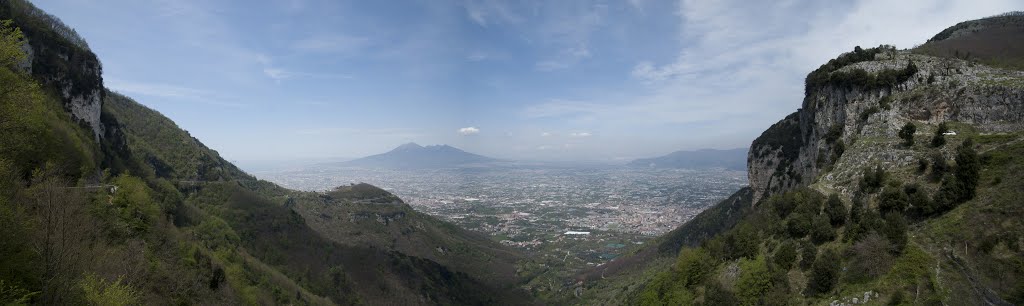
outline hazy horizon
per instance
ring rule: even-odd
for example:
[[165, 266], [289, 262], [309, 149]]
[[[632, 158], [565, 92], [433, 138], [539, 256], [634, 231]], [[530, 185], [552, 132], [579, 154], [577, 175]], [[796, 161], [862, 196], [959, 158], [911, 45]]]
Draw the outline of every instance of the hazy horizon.
[[744, 148], [768, 126], [800, 107], [806, 73], [852, 47], [892, 44], [900, 48], [915, 47], [951, 24], [1019, 9], [1015, 1], [810, 1], [752, 3], [732, 1], [519, 2], [469, 1], [392, 3], [298, 0], [264, 3], [244, 1], [112, 1], [50, 0], [35, 3], [74, 27], [103, 61], [105, 84], [164, 114], [230, 161], [288, 161], [354, 158], [385, 152], [403, 143], [448, 144], [470, 152], [503, 159], [563, 161], [610, 161], [659, 156], [679, 150]]

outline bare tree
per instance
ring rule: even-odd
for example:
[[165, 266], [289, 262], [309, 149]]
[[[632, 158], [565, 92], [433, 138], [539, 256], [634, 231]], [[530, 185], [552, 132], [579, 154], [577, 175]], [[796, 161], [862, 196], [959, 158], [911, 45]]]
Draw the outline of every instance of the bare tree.
[[68, 180], [59, 175], [46, 175], [44, 179], [36, 181], [30, 189], [31, 210], [36, 217], [34, 235], [31, 239], [34, 250], [38, 253], [43, 274], [42, 279], [43, 291], [40, 297], [41, 304], [63, 304], [74, 283], [86, 245], [86, 240], [90, 231], [88, 214], [85, 209], [87, 201], [82, 189], [69, 188]]

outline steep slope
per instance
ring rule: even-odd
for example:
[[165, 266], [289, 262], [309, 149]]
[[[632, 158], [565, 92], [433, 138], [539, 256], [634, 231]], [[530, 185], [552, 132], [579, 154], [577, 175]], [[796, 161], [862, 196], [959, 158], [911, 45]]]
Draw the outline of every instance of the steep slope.
[[[661, 270], [634, 277], [644, 285], [621, 289], [629, 303], [648, 305], [710, 304], [895, 304], [1008, 305], [1024, 302], [1024, 259], [1021, 195], [1020, 155], [1024, 149], [1024, 72], [986, 65], [984, 61], [930, 56], [885, 46], [845, 53], [808, 75], [803, 108], [772, 126], [753, 142], [749, 154], [749, 173], [753, 199], [734, 227], [698, 244], [683, 245], [674, 261], [651, 264]], [[1008, 27], [977, 27], [962, 35], [963, 23], [939, 36], [971, 35], [996, 48], [1011, 49], [1018, 42], [1002, 40]], [[1007, 15], [965, 24], [1001, 24]], [[1004, 58], [1023, 56], [1013, 52]]]
[[[829, 169], [856, 145], [862, 146], [858, 156], [844, 159], [848, 163], [829, 174], [826, 180], [833, 181], [852, 178], [854, 173], [844, 170], [857, 170], [871, 158], [882, 160], [886, 166], [903, 166], [916, 162], [916, 158], [910, 158], [900, 149], [873, 145], [876, 139], [895, 136], [906, 121], [934, 125], [947, 121], [964, 122], [990, 132], [1021, 130], [1024, 119], [1024, 106], [1020, 102], [1024, 92], [1020, 85], [1021, 72], [995, 68], [964, 60], [936, 58], [883, 46], [844, 54], [808, 75], [806, 94], [802, 108], [770, 128], [754, 141], [750, 149], [748, 176], [757, 202], [767, 195], [788, 190], [811, 183]], [[846, 195], [851, 195], [849, 190], [839, 189]]]
[[727, 198], [705, 210], [686, 223], [633, 251], [630, 255], [618, 258], [610, 262], [581, 273], [574, 285], [566, 290], [561, 303], [613, 305], [629, 304], [648, 281], [661, 271], [670, 268], [682, 247], [696, 247], [709, 239], [729, 230], [752, 212], [751, 200], [752, 192], [750, 188], [743, 188]]
[[639, 167], [695, 169], [699, 169], [722, 168], [730, 170], [746, 170], [746, 166], [747, 148], [737, 148], [739, 149], [723, 150], [705, 149], [693, 151], [677, 151], [663, 156], [651, 158], [639, 159], [630, 162], [629, 165]]
[[922, 45], [913, 49], [915, 53], [947, 58], [954, 58], [980, 62], [990, 66], [1020, 70], [1024, 69], [1024, 29], [1024, 12], [1011, 12], [1005, 14], [985, 19], [962, 22], [939, 33]]
[[[371, 186], [360, 186], [377, 192], [350, 192], [342, 196], [340, 190], [326, 195], [288, 190], [267, 182], [255, 180], [218, 156], [165, 118], [126, 97], [112, 93], [108, 95], [111, 111], [124, 125], [120, 127], [129, 137], [129, 147], [149, 165], [172, 165], [168, 169], [194, 169], [175, 180], [189, 197], [186, 202], [209, 214], [220, 217], [242, 238], [240, 242], [249, 249], [249, 254], [293, 279], [305, 279], [318, 289], [309, 289], [340, 303], [359, 301], [376, 303], [400, 301], [404, 304], [470, 304], [492, 301], [524, 301], [525, 297], [506, 287], [516, 279], [508, 277], [495, 281], [489, 276], [494, 271], [506, 271], [518, 257], [488, 239], [465, 239], [469, 234], [450, 225], [414, 211], [405, 204], [402, 216], [408, 215], [407, 222], [416, 223], [416, 228], [405, 226], [398, 230], [385, 230], [377, 227], [376, 221], [364, 224], [340, 223], [324, 223], [325, 217], [348, 221], [349, 215], [372, 216], [392, 201], [401, 202], [397, 197]], [[459, 250], [474, 257], [459, 257], [459, 261], [441, 259], [446, 257], [431, 256], [434, 248]], [[332, 269], [344, 272], [346, 282], [335, 281], [338, 277], [326, 274]], [[182, 221], [183, 229], [203, 228], [204, 224]], [[500, 257], [491, 267], [475, 263]], [[376, 267], [373, 274], [363, 270], [367, 267]], [[277, 229], [268, 233], [262, 230], [268, 226]], [[346, 295], [356, 295], [358, 300], [348, 300]], [[416, 230], [433, 235], [411, 234]], [[172, 176], [183, 171], [167, 171]], [[277, 223], [294, 224], [283, 228]], [[438, 280], [432, 273], [446, 277]], [[360, 257], [349, 257], [353, 254], [365, 254]], [[380, 199], [388, 199], [383, 203], [374, 203]], [[309, 207], [320, 208], [314, 213]]]
[[367, 184], [359, 184], [351, 186], [342, 186], [324, 194], [292, 193], [292, 207], [308, 220], [312, 228], [337, 243], [354, 246], [369, 245], [435, 261], [456, 271], [466, 273], [490, 284], [511, 289], [517, 282], [515, 263], [523, 256], [481, 234], [470, 232], [415, 211], [400, 199], [383, 190]]
[[[0, 15], [15, 20], [2, 26], [0, 81], [4, 90], [0, 99], [0, 223], [0, 304], [317, 304], [528, 304], [528, 297], [495, 281], [479, 263], [459, 271], [409, 252], [421, 249], [371, 243], [340, 243], [345, 237], [328, 238], [301, 215], [295, 198], [319, 198], [317, 194], [292, 191], [252, 177], [225, 160], [163, 116], [123, 96], [103, 90], [99, 62], [73, 30], [23, 0], [0, 1]], [[502, 270], [516, 255], [431, 217], [408, 211], [418, 230], [432, 234], [403, 237], [404, 244], [452, 248], [487, 259], [500, 258]], [[372, 202], [379, 198], [398, 199], [389, 194], [349, 193], [341, 199], [356, 203]], [[24, 29], [28, 44], [22, 43], [16, 26]], [[393, 233], [382, 232], [375, 237], [382, 240]]]
[[400, 146], [388, 152], [341, 163], [340, 165], [346, 166], [380, 168], [418, 169], [427, 168], [442, 168], [462, 166], [496, 161], [495, 159], [471, 153], [446, 145], [433, 145], [424, 147], [414, 143], [409, 143]]

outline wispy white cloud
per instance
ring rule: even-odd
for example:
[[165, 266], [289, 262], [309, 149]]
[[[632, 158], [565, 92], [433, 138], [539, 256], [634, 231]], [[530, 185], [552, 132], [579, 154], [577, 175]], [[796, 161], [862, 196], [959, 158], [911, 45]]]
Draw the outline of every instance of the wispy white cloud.
[[469, 0], [462, 3], [466, 13], [466, 17], [483, 27], [493, 24], [506, 23], [517, 23], [524, 19], [514, 12], [512, 8], [508, 7], [506, 2], [493, 0]]
[[480, 129], [476, 127], [466, 127], [458, 129], [457, 132], [461, 135], [466, 136], [471, 135], [475, 135], [480, 133]]
[[352, 135], [365, 136], [393, 137], [402, 138], [415, 138], [423, 135], [414, 129], [402, 128], [364, 128], [342, 127], [313, 127], [294, 130], [294, 134], [312, 136], [354, 136]]
[[329, 53], [345, 53], [357, 51], [369, 44], [369, 39], [363, 37], [340, 34], [333, 34], [329, 35], [325, 35], [310, 37], [296, 41], [292, 47], [296, 50], [306, 52]]
[[568, 135], [571, 137], [589, 137], [593, 135], [589, 132], [573, 132]]
[[957, 22], [990, 15], [1012, 8], [1011, 1], [992, 1], [982, 5], [959, 1], [937, 3], [930, 1], [902, 1], [894, 5], [882, 0], [866, 0], [844, 3], [805, 1], [766, 2], [753, 4], [743, 1], [700, 1], [682, 0], [678, 8], [680, 37], [666, 37], [665, 41], [679, 41], [677, 56], [670, 62], [659, 64], [649, 61], [639, 61], [629, 73], [636, 80], [644, 84], [643, 90], [629, 94], [584, 96], [575, 100], [554, 99], [524, 107], [523, 115], [528, 118], [560, 118], [580, 122], [623, 125], [683, 124], [723, 122], [756, 132], [799, 107], [802, 95], [802, 81], [806, 73], [841, 53], [851, 50], [854, 45], [871, 46], [888, 43], [909, 47], [922, 42], [938, 31]]
[[592, 56], [591, 40], [607, 22], [610, 11], [609, 5], [598, 1], [542, 1], [519, 3], [515, 6], [510, 2], [490, 0], [464, 1], [466, 18], [483, 27], [495, 25], [505, 26], [521, 34], [520, 38], [531, 44], [543, 49], [537, 56], [535, 67], [537, 71], [551, 71], [569, 68]]
[[554, 60], [545, 60], [547, 61], [542, 61], [535, 64], [535, 68], [540, 71], [551, 71], [569, 68], [570, 66], [570, 62], [562, 62]]
[[105, 79], [105, 85], [115, 91], [120, 93], [161, 98], [177, 101], [194, 102], [229, 107], [242, 107], [247, 106], [244, 104], [226, 101], [232, 99], [226, 99], [214, 92], [187, 87], [168, 84], [125, 81], [114, 79]]
[[268, 77], [279, 83], [284, 80], [287, 79], [299, 77], [314, 78], [325, 78], [348, 79], [354, 78], [353, 76], [345, 74], [331, 73], [316, 73], [308, 72], [292, 71], [280, 68], [265, 67], [263, 70], [264, 74]]

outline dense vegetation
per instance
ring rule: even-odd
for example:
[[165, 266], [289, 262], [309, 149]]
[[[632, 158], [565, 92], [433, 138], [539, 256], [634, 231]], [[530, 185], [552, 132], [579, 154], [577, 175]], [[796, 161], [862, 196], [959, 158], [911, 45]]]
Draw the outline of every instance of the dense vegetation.
[[918, 68], [913, 62], [909, 62], [903, 69], [885, 69], [872, 73], [860, 68], [856, 68], [844, 71], [837, 71], [837, 69], [854, 63], [873, 60], [875, 55], [884, 51], [895, 51], [891, 46], [881, 46], [865, 50], [858, 47], [852, 52], [842, 55], [809, 74], [805, 81], [805, 91], [809, 93], [826, 85], [846, 89], [886, 89], [905, 82], [918, 72]]
[[917, 301], [940, 300], [944, 296], [930, 272], [922, 269], [934, 261], [908, 238], [908, 230], [912, 223], [924, 222], [953, 210], [961, 204], [974, 198], [981, 165], [972, 140], [966, 140], [957, 149], [953, 174], [946, 177], [934, 195], [929, 196], [924, 188], [892, 179], [882, 168], [869, 168], [864, 173], [859, 193], [846, 205], [838, 194], [826, 196], [813, 189], [802, 188], [772, 196], [766, 199], [732, 229], [696, 246], [684, 246], [671, 269], [655, 276], [638, 294], [637, 301], [644, 305], [716, 304], [723, 300], [741, 304], [786, 305], [795, 300], [833, 296], [842, 287], [860, 288], [884, 294], [894, 300], [913, 295]]
[[68, 87], [67, 94], [75, 96], [102, 92], [103, 86], [101, 73], [102, 69], [100, 62], [81, 37], [72, 29], [55, 17], [44, 12], [26, 0], [6, 0], [0, 7], [0, 20], [11, 20], [14, 26], [24, 31], [26, 37], [30, 38], [33, 47], [32, 75], [45, 86], [44, 91], [60, 92], [56, 88]]
[[[103, 90], [98, 61], [72, 30], [24, 1], [0, 2], [0, 15], [12, 19], [0, 27], [0, 135], [0, 212], [0, 305], [43, 304], [130, 305], [149, 304], [288, 304], [311, 305], [368, 303], [455, 304], [529, 303], [518, 291], [496, 287], [473, 276], [425, 258], [411, 256], [386, 244], [346, 245], [333, 241], [314, 229], [296, 209], [302, 205], [294, 200], [322, 198], [319, 194], [295, 192], [253, 178], [225, 160], [163, 116], [122, 95]], [[104, 131], [100, 139], [69, 115], [57, 88], [70, 81], [84, 91], [100, 90]], [[437, 241], [458, 241], [484, 260], [494, 259], [493, 250], [479, 247], [497, 243], [454, 239], [455, 228], [424, 215], [414, 215], [414, 222], [425, 231], [447, 226], [450, 231], [434, 231]], [[367, 185], [344, 186], [324, 197], [339, 196], [346, 203], [382, 204], [402, 202], [383, 190]], [[36, 53], [30, 73], [20, 68], [26, 57], [22, 50], [24, 33], [29, 33]]]

